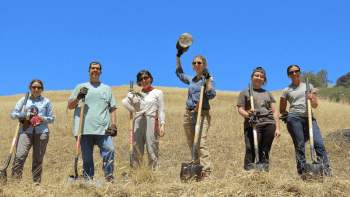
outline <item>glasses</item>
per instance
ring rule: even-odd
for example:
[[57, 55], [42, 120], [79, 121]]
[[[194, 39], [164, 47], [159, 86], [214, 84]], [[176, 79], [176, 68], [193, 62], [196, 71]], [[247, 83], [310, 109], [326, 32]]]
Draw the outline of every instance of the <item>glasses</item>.
[[149, 76], [145, 76], [146, 77], [141, 78], [143, 77], [141, 77], [137, 80], [140, 81], [146, 80], [150, 78]]
[[301, 72], [298, 70], [294, 70], [296, 71], [291, 71], [287, 73], [290, 75], [291, 75]]
[[201, 62], [192, 62], [192, 65], [197, 65], [195, 64], [201, 65], [203, 63]]
[[259, 79], [257, 78], [261, 79], [265, 79], [265, 77], [258, 75], [253, 75], [253, 77]]
[[43, 87], [33, 86], [30, 88], [35, 89], [41, 90], [42, 88]]

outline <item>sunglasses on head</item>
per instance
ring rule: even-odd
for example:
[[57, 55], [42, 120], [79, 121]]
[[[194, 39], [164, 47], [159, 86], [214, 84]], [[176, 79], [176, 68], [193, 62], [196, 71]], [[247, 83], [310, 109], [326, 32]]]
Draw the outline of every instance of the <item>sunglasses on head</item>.
[[294, 70], [296, 71], [291, 71], [287, 73], [290, 75], [291, 75], [301, 72], [298, 70]]
[[41, 90], [42, 88], [43, 87], [33, 86], [30, 88]]
[[192, 65], [197, 65], [195, 64], [201, 65], [203, 63], [201, 62], [192, 62]]
[[146, 77], [141, 78], [143, 77], [141, 77], [137, 80], [140, 81], [146, 80], [150, 78], [149, 76], [145, 76]]

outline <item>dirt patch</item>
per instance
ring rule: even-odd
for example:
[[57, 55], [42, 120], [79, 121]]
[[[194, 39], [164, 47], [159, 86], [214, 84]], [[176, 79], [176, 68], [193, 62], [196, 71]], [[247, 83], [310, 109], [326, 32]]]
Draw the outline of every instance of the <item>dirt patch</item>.
[[346, 129], [344, 130], [340, 130], [333, 132], [329, 134], [324, 137], [324, 141], [330, 141], [339, 143], [346, 142], [349, 146], [350, 144], [350, 129]]

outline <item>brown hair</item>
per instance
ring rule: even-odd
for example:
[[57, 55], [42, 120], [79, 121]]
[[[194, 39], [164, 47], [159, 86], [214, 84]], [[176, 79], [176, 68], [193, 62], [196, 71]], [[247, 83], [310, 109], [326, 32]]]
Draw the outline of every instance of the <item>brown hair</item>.
[[287, 69], [287, 76], [289, 76], [289, 69], [294, 68], [292, 67], [296, 67], [300, 70], [298, 71], [301, 72], [300, 67], [297, 65], [290, 65]]
[[93, 62], [91, 62], [89, 66], [89, 70], [90, 70], [92, 65], [99, 65], [100, 67], [100, 71], [102, 71], [102, 66], [99, 62], [95, 61]]
[[44, 86], [42, 81], [38, 79], [34, 79], [30, 82], [29, 87], [30, 90], [32, 86], [33, 84], [33, 83], [37, 82], [41, 84], [42, 88], [42, 92], [44, 90]]

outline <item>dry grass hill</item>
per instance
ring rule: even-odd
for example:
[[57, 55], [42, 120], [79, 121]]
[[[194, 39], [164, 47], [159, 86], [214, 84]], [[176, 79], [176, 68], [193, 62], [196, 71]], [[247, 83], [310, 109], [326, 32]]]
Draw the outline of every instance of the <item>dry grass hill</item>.
[[[329, 155], [330, 163], [334, 176], [303, 181], [297, 176], [294, 149], [291, 138], [284, 124], [280, 122], [282, 136], [274, 141], [272, 146], [269, 173], [252, 171], [248, 172], [243, 170], [243, 163], [245, 147], [243, 139], [243, 118], [238, 114], [236, 104], [239, 92], [218, 91], [215, 99], [211, 101], [212, 111], [211, 109], [212, 120], [208, 140], [211, 153], [213, 174], [203, 182], [181, 183], [179, 177], [181, 162], [190, 162], [190, 153], [182, 125], [188, 89], [176, 88], [156, 87], [164, 92], [166, 112], [166, 136], [160, 139], [160, 170], [156, 173], [151, 172], [145, 168], [135, 173], [130, 182], [125, 184], [121, 177], [121, 173], [129, 171], [129, 157], [128, 146], [129, 114], [120, 101], [125, 97], [129, 87], [125, 86], [112, 87], [118, 107], [117, 114], [118, 137], [113, 138], [116, 150], [115, 157], [115, 176], [117, 180], [116, 184], [105, 183], [98, 185], [91, 185], [77, 181], [71, 184], [67, 184], [68, 176], [74, 173], [75, 140], [73, 136], [73, 111], [67, 109], [67, 101], [72, 91], [52, 91], [44, 92], [42, 96], [49, 98], [52, 102], [55, 118], [55, 122], [49, 126], [51, 131], [47, 152], [44, 159], [42, 183], [38, 186], [33, 185], [31, 181], [31, 166], [32, 156], [30, 152], [24, 168], [23, 179], [19, 182], [9, 179], [7, 183], [0, 186], [0, 196], [7, 196], [350, 196], [350, 160], [349, 143], [337, 140], [328, 140], [324, 142]], [[323, 137], [337, 130], [350, 128], [348, 114], [350, 108], [349, 104], [334, 103], [319, 99], [319, 107], [314, 112]], [[16, 126], [16, 121], [10, 119], [10, 114], [16, 103], [24, 95], [0, 96], [0, 119], [2, 123], [0, 139], [0, 162], [1, 168], [5, 164]], [[102, 161], [97, 146], [94, 153], [96, 172], [95, 179], [103, 180]], [[273, 92], [278, 107], [281, 91]], [[307, 161], [310, 162], [310, 152], [307, 148]], [[9, 174], [12, 162], [7, 170]], [[78, 169], [82, 169], [81, 162]]]

